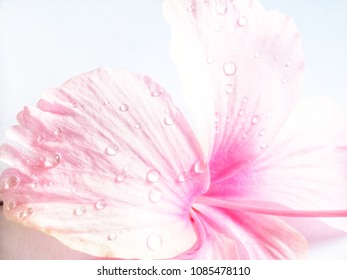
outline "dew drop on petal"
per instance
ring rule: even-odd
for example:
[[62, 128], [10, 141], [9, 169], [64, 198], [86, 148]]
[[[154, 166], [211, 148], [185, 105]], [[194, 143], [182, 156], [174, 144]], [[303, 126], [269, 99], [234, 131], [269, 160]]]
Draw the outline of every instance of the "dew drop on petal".
[[128, 172], [131, 168], [129, 165], [125, 165], [124, 167], [123, 165], [123, 170], [124, 172]]
[[79, 207], [74, 210], [74, 214], [77, 216], [83, 216], [86, 212], [86, 208], [84, 207]]
[[155, 251], [159, 250], [162, 246], [162, 239], [159, 235], [155, 234], [151, 234], [147, 239], [147, 246], [151, 251]]
[[237, 68], [235, 64], [231, 62], [226, 62], [225, 64], [224, 62], [223, 68], [225, 75], [230, 76], [234, 75], [236, 72]]
[[60, 135], [63, 131], [63, 129], [59, 127], [60, 128], [57, 128], [54, 132], [54, 133], [56, 136]]
[[115, 146], [108, 146], [105, 150], [105, 154], [111, 156], [113, 156], [117, 154], [119, 150], [118, 146], [114, 145]]
[[261, 149], [265, 150], [268, 146], [268, 144], [266, 143], [262, 143], [260, 146]]
[[213, 57], [208, 57], [206, 60], [207, 63], [209, 64], [213, 64], [215, 61]]
[[116, 181], [118, 182], [122, 182], [126, 179], [126, 175], [123, 173], [121, 173], [116, 176]]
[[178, 180], [179, 182], [183, 182], [187, 181], [188, 177], [188, 173], [184, 171], [180, 172], [178, 176]]
[[261, 129], [263, 130], [260, 130], [259, 135], [260, 136], [264, 136], [266, 133], [265, 129]]
[[217, 14], [222, 15], [226, 13], [227, 9], [227, 5], [223, 4], [218, 4], [215, 6], [215, 10]]
[[155, 203], [159, 202], [162, 198], [163, 195], [161, 190], [157, 188], [153, 188], [150, 192], [149, 194], [149, 198], [151, 202]]
[[53, 154], [46, 156], [46, 158], [44, 160], [44, 166], [48, 168], [54, 167], [60, 163], [61, 159], [60, 155], [58, 154]]
[[10, 211], [11, 210], [15, 208], [16, 207], [16, 203], [12, 201], [8, 203], [6, 207], [6, 210]]
[[242, 99], [242, 103], [247, 103], [249, 99], [247, 98], [249, 97], [245, 97]]
[[219, 32], [221, 29], [221, 28], [220, 24], [217, 23], [213, 25], [213, 29], [215, 32]]
[[103, 103], [104, 106], [106, 106], [110, 104], [110, 101], [109, 100], [105, 100]]
[[279, 56], [275, 56], [274, 58], [277, 62], [279, 60]]
[[173, 125], [175, 121], [175, 118], [173, 116], [169, 115], [170, 116], [166, 116], [164, 119], [164, 123], [167, 125]]
[[95, 203], [95, 207], [97, 210], [101, 210], [105, 208], [107, 204], [105, 200], [100, 200]]
[[136, 124], [135, 122], [134, 128], [136, 129], [140, 129], [141, 128], [141, 124], [137, 122]]
[[247, 138], [250, 134], [250, 131], [245, 131], [242, 135], [243, 138]]
[[197, 173], [205, 173], [208, 169], [208, 165], [205, 159], [201, 159], [197, 160], [194, 164], [194, 172]]
[[108, 240], [112, 241], [117, 239], [118, 236], [117, 235], [115, 232], [111, 232], [108, 237]]
[[256, 115], [252, 118], [251, 123], [254, 125], [258, 124], [260, 120], [260, 116]]
[[246, 16], [242, 16], [240, 17], [239, 17], [238, 21], [238, 25], [242, 27], [247, 25], [248, 24], [248, 20]]
[[45, 138], [43, 134], [40, 134], [37, 138], [37, 143], [42, 143], [43, 142]]
[[257, 50], [255, 53], [254, 51], [254, 56], [255, 58], [259, 58], [260, 56], [260, 54]]
[[7, 178], [5, 182], [5, 189], [13, 188], [14, 187], [18, 185], [19, 183], [19, 179], [15, 176], [11, 176]]
[[155, 90], [151, 91], [151, 96], [156, 97], [160, 96], [162, 93], [163, 92], [159, 89], [153, 89]]
[[29, 216], [34, 212], [32, 208], [30, 207], [26, 209], [25, 210], [18, 213], [17, 215], [17, 219], [19, 219], [19, 220], [27, 218]]
[[291, 67], [292, 65], [292, 61], [290, 60], [288, 60], [285, 65], [287, 67]]
[[281, 84], [285, 84], [289, 81], [288, 80], [287, 78], [282, 78], [281, 82], [283, 83]]
[[195, 5], [191, 4], [187, 6], [187, 11], [191, 13], [195, 11], [196, 9]]
[[35, 189], [39, 187], [40, 185], [40, 183], [36, 181], [32, 182], [30, 186], [32, 188], [30, 189]]
[[124, 228], [121, 230], [121, 234], [125, 235], [129, 233], [129, 229], [128, 228]]
[[76, 102], [72, 102], [68, 105], [72, 108], [76, 108], [77, 107], [77, 103]]
[[129, 110], [129, 106], [126, 104], [122, 104], [119, 108], [120, 111], [125, 112]]
[[244, 114], [243, 110], [241, 110], [238, 112], [238, 116], [242, 116]]
[[151, 183], [155, 183], [156, 182], [160, 179], [161, 175], [159, 171], [155, 169], [152, 169], [148, 171], [147, 176], [147, 181]]
[[228, 84], [225, 86], [225, 90], [227, 94], [232, 94], [234, 91], [234, 85], [232, 84]]

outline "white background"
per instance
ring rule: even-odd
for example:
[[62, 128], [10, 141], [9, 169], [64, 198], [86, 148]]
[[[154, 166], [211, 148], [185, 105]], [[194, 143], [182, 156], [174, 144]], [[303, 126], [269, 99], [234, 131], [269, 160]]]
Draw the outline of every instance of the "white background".
[[[109, 67], [115, 69], [124, 69], [149, 75], [166, 88], [172, 95], [178, 106], [188, 113], [179, 94], [179, 77], [169, 55], [170, 30], [163, 18], [160, 0], [133, 0], [129, 1], [109, 0], [0, 0], [0, 143], [6, 141], [5, 134], [6, 128], [15, 123], [15, 115], [27, 104], [34, 105], [44, 90], [57, 86], [73, 76], [100, 67]], [[310, 96], [323, 94], [331, 96], [347, 110], [347, 1], [339, 0], [324, 1], [320, 0], [262, 0], [263, 5], [269, 9], [275, 9], [293, 17], [302, 35], [307, 65], [303, 95]], [[312, 258], [347, 258], [347, 240], [339, 240], [319, 247], [311, 251]], [[0, 170], [4, 169], [5, 165], [0, 165]]]

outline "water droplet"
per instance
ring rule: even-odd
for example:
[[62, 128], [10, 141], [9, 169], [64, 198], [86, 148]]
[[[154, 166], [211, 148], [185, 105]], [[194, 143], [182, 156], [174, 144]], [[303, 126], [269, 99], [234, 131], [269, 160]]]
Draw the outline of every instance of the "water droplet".
[[29, 216], [34, 212], [32, 208], [30, 207], [26, 209], [25, 210], [18, 213], [17, 215], [17, 219], [19, 219], [19, 220], [27, 218]]
[[224, 62], [223, 68], [225, 75], [230, 76], [235, 74], [237, 69], [236, 65], [234, 63], [230, 62], [226, 62], [225, 64]]
[[191, 13], [195, 11], [196, 9], [195, 5], [191, 4], [187, 6], [187, 11]]
[[232, 94], [234, 91], [234, 85], [232, 84], [228, 84], [225, 86], [225, 90], [227, 94]]
[[238, 25], [244, 27], [242, 26], [246, 26], [248, 24], [248, 20], [246, 16], [243, 16], [239, 17], [238, 21]]
[[221, 28], [220, 24], [217, 23], [213, 25], [213, 28], [215, 32], [219, 32], [221, 29]]
[[105, 153], [110, 156], [113, 156], [117, 154], [119, 150], [118, 146], [114, 145], [115, 146], [109, 146], [105, 149]]
[[281, 84], [285, 84], [289, 81], [288, 80], [287, 78], [282, 78], [281, 82], [283, 83]]
[[124, 173], [125, 172], [128, 172], [131, 168], [129, 165], [125, 165], [123, 168]]
[[285, 65], [287, 67], [291, 67], [292, 65], [292, 61], [290, 60], [288, 60]]
[[5, 189], [7, 189], [17, 186], [19, 183], [19, 179], [15, 176], [11, 176], [9, 177], [8, 177], [5, 183]]
[[255, 58], [259, 58], [260, 56], [260, 54], [257, 50], [255, 53], [254, 51], [254, 56]]
[[61, 158], [59, 154], [53, 154], [46, 156], [46, 158], [44, 160], [44, 166], [48, 168], [54, 167], [55, 166], [59, 164], [61, 160]]
[[107, 100], [103, 102], [103, 105], [107, 106], [108, 104], [109, 106], [110, 102], [111, 101]]
[[187, 181], [188, 177], [188, 173], [184, 171], [182, 171], [178, 176], [178, 180], [179, 182], [183, 182]]
[[119, 108], [120, 111], [125, 112], [129, 110], [129, 106], [126, 104], [122, 104]]
[[72, 102], [68, 105], [72, 108], [76, 108], [77, 107], [77, 103], [76, 102]]
[[16, 207], [16, 203], [12, 201], [8, 203], [6, 207], [7, 210], [9, 211], [15, 208]]
[[194, 172], [197, 173], [205, 173], [208, 169], [208, 165], [205, 159], [200, 159], [196, 161], [194, 165]]
[[152, 251], [156, 251], [160, 249], [162, 246], [162, 240], [160, 236], [156, 234], [151, 234], [147, 239], [147, 244], [148, 248]]
[[213, 64], [215, 61], [213, 57], [208, 57], [206, 61], [208, 64]]
[[260, 146], [261, 149], [265, 150], [268, 146], [268, 144], [266, 143], [262, 143]]
[[32, 188], [30, 189], [35, 189], [39, 187], [40, 185], [40, 183], [36, 181], [32, 182], [30, 186]]
[[54, 133], [56, 136], [60, 135], [63, 131], [63, 129], [59, 127], [60, 128], [57, 128], [54, 132]]
[[111, 232], [108, 237], [108, 240], [112, 241], [116, 239], [117, 239], [118, 236], [117, 235], [115, 232]]
[[243, 110], [241, 110], [238, 112], [238, 116], [242, 116], [244, 114]]
[[121, 230], [121, 234], [125, 235], [129, 233], [129, 229], [128, 228], [124, 228]]
[[169, 115], [170, 116], [166, 116], [164, 119], [164, 123], [167, 125], [173, 125], [175, 120], [175, 118], [173, 116]]
[[86, 212], [86, 208], [84, 207], [79, 207], [74, 210], [74, 214], [77, 216], [83, 216]]
[[151, 96], [156, 97], [160, 96], [162, 93], [163, 92], [159, 89], [153, 89], [155, 90], [151, 91]]
[[254, 125], [259, 123], [260, 119], [260, 116], [256, 115], [252, 118], [251, 124], [252, 123]]
[[151, 202], [155, 203], [159, 202], [162, 198], [162, 194], [163, 195], [161, 190], [157, 188], [153, 188], [150, 192], [149, 194], [149, 198]]
[[226, 13], [227, 9], [227, 5], [225, 4], [217, 4], [215, 8], [216, 13], [220, 15], [222, 15]]
[[247, 103], [249, 101], [248, 97], [244, 97], [242, 100], [242, 103]]
[[259, 134], [260, 136], [264, 136], [266, 133], [265, 129], [261, 129], [263, 130], [260, 130]]
[[126, 179], [126, 175], [123, 173], [121, 173], [116, 176], [116, 181], [118, 182], [122, 182]]
[[160, 179], [161, 175], [159, 171], [155, 169], [152, 169], [148, 171], [147, 176], [147, 181], [151, 183], [155, 183], [156, 182]]
[[107, 204], [105, 200], [100, 200], [95, 203], [95, 207], [97, 210], [101, 210], [105, 208]]
[[250, 134], [250, 131], [245, 131], [242, 135], [243, 138], [247, 138]]
[[43, 142], [45, 138], [43, 134], [40, 134], [37, 138], [37, 143], [42, 143]]
[[134, 126], [135, 129], [140, 129], [141, 128], [141, 124], [137, 122]]
[[277, 62], [279, 60], [279, 56], [275, 56], [274, 58]]

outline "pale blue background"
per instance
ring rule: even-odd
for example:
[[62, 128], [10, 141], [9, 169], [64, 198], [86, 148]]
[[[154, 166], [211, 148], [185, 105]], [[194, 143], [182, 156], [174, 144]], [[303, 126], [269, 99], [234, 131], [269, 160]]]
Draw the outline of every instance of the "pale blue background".
[[[0, 0], [0, 143], [5, 142], [5, 129], [15, 123], [15, 115], [26, 104], [34, 105], [44, 90], [57, 86], [74, 75], [100, 67], [110, 67], [116, 69], [124, 69], [150, 75], [172, 93], [178, 106], [188, 113], [179, 94], [179, 78], [169, 55], [170, 31], [162, 16], [160, 0], [133, 0], [129, 1], [113, 0], [50, 0]], [[310, 96], [323, 94], [331, 96], [347, 110], [347, 1], [339, 0], [328, 1], [306, 0], [263, 0], [262, 3], [269, 9], [277, 9], [294, 18], [302, 35], [307, 64], [304, 88], [304, 95]], [[311, 251], [311, 256], [315, 258], [347, 258], [347, 240], [340, 240], [333, 243], [325, 244]], [[0, 169], [5, 167], [1, 164]]]

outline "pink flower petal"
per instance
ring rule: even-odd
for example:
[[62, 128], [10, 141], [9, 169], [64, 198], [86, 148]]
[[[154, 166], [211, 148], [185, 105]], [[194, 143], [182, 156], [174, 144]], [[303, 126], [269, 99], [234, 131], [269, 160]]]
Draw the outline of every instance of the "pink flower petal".
[[196, 203], [193, 207], [198, 211], [200, 219], [212, 225], [213, 229], [220, 234], [222, 234], [227, 238], [233, 239], [237, 246], [238, 253], [241, 259], [291, 259], [304, 258], [307, 250], [307, 245], [304, 237], [299, 233], [278, 218], [269, 216], [244, 213], [237, 211], [230, 211]]
[[187, 123], [166, 92], [151, 79], [122, 72], [114, 72], [107, 70], [97, 70], [71, 79], [59, 88], [47, 92], [36, 107], [27, 107], [18, 116], [19, 126], [15, 126], [8, 135], [23, 145], [23, 150], [4, 144], [0, 151], [0, 159], [14, 167], [4, 171], [1, 178], [0, 194], [5, 203], [4, 207], [7, 218], [52, 235], [73, 249], [96, 256], [118, 258], [170, 258], [180, 254], [194, 245], [198, 236], [190, 220], [191, 204], [195, 197], [207, 190], [209, 182], [209, 172], [199, 145]]
[[187, 97], [198, 125], [200, 138], [203, 146], [209, 155], [212, 181], [219, 180], [224, 177], [228, 177], [237, 172], [246, 164], [254, 159], [265, 150], [276, 134], [281, 124], [290, 111], [299, 94], [301, 75], [304, 68], [300, 37], [291, 19], [273, 11], [266, 12], [257, 0], [214, 1], [196, 1], [165, 1], [164, 8], [165, 15], [172, 29], [172, 55], [177, 65], [181, 77], [183, 95]]
[[347, 161], [347, 116], [334, 104], [328, 98], [321, 98], [298, 105], [282, 128], [278, 136], [261, 156], [235, 175], [226, 180], [214, 183], [209, 190], [209, 196], [222, 198], [227, 201], [233, 201], [244, 206], [244, 210], [275, 215], [303, 217], [321, 217], [324, 222], [331, 226], [341, 230], [347, 231], [347, 218], [335, 218], [329, 219], [325, 217], [347, 217], [347, 189], [346, 185], [347, 177], [346, 165]]

